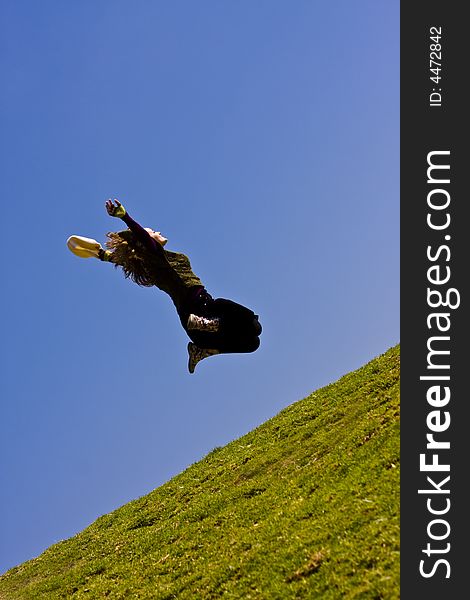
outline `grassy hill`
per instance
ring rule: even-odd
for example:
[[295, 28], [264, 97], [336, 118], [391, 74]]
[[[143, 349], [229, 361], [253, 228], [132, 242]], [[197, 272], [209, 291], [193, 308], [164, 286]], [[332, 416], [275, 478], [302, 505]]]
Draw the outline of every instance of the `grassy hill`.
[[223, 448], [218, 448], [158, 489], [102, 517], [73, 538], [55, 544], [37, 558], [15, 567], [0, 577], [0, 600], [73, 598], [146, 599], [156, 600], [229, 598], [234, 599], [399, 599], [399, 345], [356, 371], [296, 402], [255, 430]]

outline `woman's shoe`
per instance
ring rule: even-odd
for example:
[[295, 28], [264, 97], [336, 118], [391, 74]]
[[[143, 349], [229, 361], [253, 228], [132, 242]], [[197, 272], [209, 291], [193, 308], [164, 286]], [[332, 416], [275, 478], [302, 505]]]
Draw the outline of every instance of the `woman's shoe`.
[[203, 349], [196, 346], [193, 342], [189, 342], [187, 347], [188, 351], [189, 358], [188, 367], [189, 373], [194, 373], [195, 368], [198, 363], [202, 360], [210, 356], [219, 354], [219, 351], [215, 349]]
[[188, 318], [187, 325], [187, 330], [195, 330], [203, 332], [215, 333], [219, 331], [220, 319], [216, 318], [211, 319], [195, 315], [196, 314], [190, 314]]

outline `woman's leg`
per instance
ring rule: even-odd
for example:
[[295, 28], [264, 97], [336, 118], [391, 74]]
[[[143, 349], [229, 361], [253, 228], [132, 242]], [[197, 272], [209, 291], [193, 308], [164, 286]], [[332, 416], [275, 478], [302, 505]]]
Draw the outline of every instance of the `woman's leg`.
[[210, 302], [207, 309], [210, 317], [221, 319], [221, 326], [226, 334], [231, 335], [241, 334], [245, 336], [257, 336], [261, 334], [262, 329], [256, 314], [250, 309], [231, 300], [218, 298]]
[[257, 315], [251, 310], [230, 300], [218, 298], [207, 303], [201, 316], [219, 320], [218, 332], [210, 332], [185, 329], [193, 342], [200, 348], [207, 348], [216, 349], [223, 353], [250, 353], [256, 351], [260, 344], [259, 336], [262, 330]]
[[260, 338], [255, 335], [230, 335], [218, 333], [210, 333], [195, 331], [188, 331], [188, 335], [198, 348], [218, 350], [219, 353], [251, 353], [257, 350], [260, 345]]

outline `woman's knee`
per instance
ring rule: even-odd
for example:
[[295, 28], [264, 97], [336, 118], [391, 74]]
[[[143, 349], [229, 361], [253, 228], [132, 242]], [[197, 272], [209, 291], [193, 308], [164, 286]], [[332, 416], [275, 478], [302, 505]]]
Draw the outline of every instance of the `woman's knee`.
[[258, 319], [258, 317], [256, 314], [255, 317], [252, 322], [253, 328], [253, 330], [256, 336], [259, 336], [262, 332], [262, 328], [261, 324]]
[[258, 349], [260, 345], [260, 341], [259, 337], [256, 336], [247, 342], [246, 347], [246, 352], [249, 353], [254, 352]]

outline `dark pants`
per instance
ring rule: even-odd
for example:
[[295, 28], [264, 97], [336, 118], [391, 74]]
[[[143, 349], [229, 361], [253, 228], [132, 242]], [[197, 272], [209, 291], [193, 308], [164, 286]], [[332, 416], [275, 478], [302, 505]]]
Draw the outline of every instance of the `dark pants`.
[[[230, 300], [221, 298], [214, 299], [205, 292], [191, 299], [179, 313], [181, 322], [189, 337], [198, 347], [203, 348], [217, 349], [221, 353], [248, 353], [256, 351], [260, 344], [259, 336], [262, 329], [257, 316], [252, 310]], [[217, 318], [221, 321], [217, 332], [188, 331], [186, 324], [190, 313], [209, 318]]]

